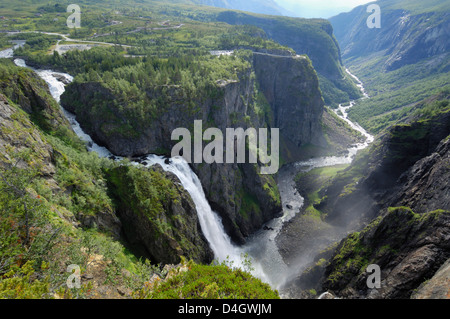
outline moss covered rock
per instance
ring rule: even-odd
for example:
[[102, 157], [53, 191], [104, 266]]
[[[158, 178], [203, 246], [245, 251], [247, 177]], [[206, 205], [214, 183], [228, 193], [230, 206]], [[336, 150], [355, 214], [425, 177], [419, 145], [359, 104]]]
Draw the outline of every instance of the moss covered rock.
[[187, 192], [183, 188], [175, 175], [163, 171], [161, 167], [143, 168], [138, 168], [131, 166], [121, 166], [108, 171], [107, 175], [109, 187], [117, 206], [117, 214], [122, 223], [125, 237], [137, 254], [149, 258], [153, 263], [174, 264], [180, 262], [181, 256], [205, 263], [212, 262], [213, 254], [201, 230], [194, 203]]

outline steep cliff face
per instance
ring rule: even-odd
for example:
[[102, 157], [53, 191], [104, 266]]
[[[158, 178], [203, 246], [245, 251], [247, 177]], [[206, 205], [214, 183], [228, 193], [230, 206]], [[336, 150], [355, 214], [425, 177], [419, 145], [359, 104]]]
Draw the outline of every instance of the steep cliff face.
[[333, 34], [333, 29], [331, 25], [327, 20], [319, 19], [306, 19], [255, 15], [238, 12], [228, 11], [224, 11], [217, 14], [217, 20], [225, 22], [234, 25], [246, 24], [256, 26], [264, 30], [268, 37], [283, 45], [287, 46], [295, 50], [299, 54], [306, 54], [311, 60], [314, 67], [317, 71], [319, 75], [320, 84], [325, 103], [332, 106], [360, 97], [360, 91], [348, 77], [342, 66], [340, 47]]
[[[203, 128], [217, 127], [224, 133], [226, 128], [247, 127], [257, 128], [266, 126], [280, 128], [281, 133], [297, 147], [307, 144], [326, 146], [321, 133], [320, 123], [323, 111], [323, 103], [318, 85], [317, 77], [309, 60], [303, 56], [292, 57], [261, 53], [254, 53], [253, 58], [253, 66], [240, 75], [237, 81], [224, 79], [217, 82], [217, 93], [204, 99], [187, 101], [177, 86], [156, 88], [146, 93], [153, 99], [157, 99], [161, 96], [168, 96], [169, 104], [154, 120], [136, 132], [128, 132], [124, 124], [128, 121], [126, 117], [120, 117], [114, 112], [116, 96], [99, 82], [77, 83], [69, 85], [61, 100], [66, 109], [76, 114], [83, 127], [97, 141], [111, 150], [114, 154], [126, 156], [138, 156], [163, 150], [168, 151], [175, 143], [171, 139], [171, 134], [174, 129], [182, 127], [192, 130], [195, 120], [203, 120]], [[95, 105], [89, 105], [99, 96], [109, 105], [111, 113], [93, 117]]]
[[[182, 95], [179, 86], [155, 88], [147, 92], [153, 99], [163, 95], [169, 99], [169, 103], [152, 122], [131, 133], [122, 125], [128, 121], [114, 113], [114, 104], [117, 97], [100, 83], [75, 83], [68, 86], [66, 92], [62, 97], [63, 106], [74, 113], [84, 129], [100, 144], [104, 145], [117, 155], [136, 156], [152, 153], [162, 153], [170, 156], [170, 150], [176, 142], [171, 140], [172, 131], [177, 128], [186, 128], [193, 133], [194, 120], [202, 120], [204, 130], [209, 127], [215, 127], [221, 130], [225, 136], [226, 128], [280, 128], [281, 136], [280, 144], [284, 145], [283, 153], [285, 162], [295, 160], [301, 146], [307, 144], [326, 145], [321, 132], [321, 120], [323, 105], [316, 75], [310, 61], [304, 57], [280, 56], [268, 53], [254, 53], [250, 59], [250, 67], [240, 74], [238, 80], [230, 80], [224, 79], [217, 81], [216, 92], [205, 99], [188, 100]], [[191, 165], [201, 180], [208, 199], [213, 207], [221, 216], [228, 232], [236, 242], [243, 242], [244, 238], [281, 212], [281, 204], [274, 176], [259, 174], [259, 164], [203, 164]], [[111, 108], [111, 113], [95, 116], [95, 107], [92, 103], [99, 95]]]
[[273, 127], [280, 128], [280, 132], [284, 140], [289, 140], [290, 143], [298, 147], [309, 143], [319, 146], [326, 146], [321, 127], [321, 121], [323, 113], [323, 100], [319, 90], [319, 83], [309, 59], [305, 56], [285, 57], [266, 54], [254, 53], [254, 64], [255, 72], [261, 92], [263, 93], [271, 107], [273, 115]]
[[[414, 290], [427, 280], [432, 278], [436, 272], [450, 256], [450, 227], [450, 211], [440, 210], [422, 214], [417, 214], [405, 207], [391, 209], [384, 217], [376, 220], [359, 233], [354, 233], [341, 242], [325, 271], [325, 280], [322, 286], [324, 290], [329, 290], [345, 298], [384, 298], [389, 299], [410, 298]], [[381, 270], [381, 287], [377, 289], [371, 289], [366, 285], [369, 274], [366, 269], [369, 264], [377, 264]]]
[[449, 299], [449, 292], [448, 287], [450, 275], [450, 258], [441, 267], [431, 279], [423, 283], [412, 296], [413, 299]]
[[[450, 214], [450, 138], [450, 116], [447, 92], [428, 99], [426, 105], [434, 107], [434, 112], [414, 112], [401, 122], [393, 127], [364, 154], [360, 155], [350, 167], [337, 175], [320, 193], [322, 200], [314, 207], [327, 214], [326, 221], [333, 225], [360, 232], [352, 233], [327, 252], [316, 257], [316, 264], [302, 274], [296, 284], [303, 289], [329, 290], [341, 297], [350, 298], [409, 298], [415, 290], [425, 281], [431, 278], [439, 268], [450, 256], [449, 238], [450, 234], [449, 218]], [[365, 270], [369, 264], [378, 264], [381, 269], [381, 289], [369, 289], [366, 283], [369, 274]], [[420, 103], [415, 107], [428, 108]]]
[[435, 63], [442, 63], [448, 55], [450, 45], [449, 36], [450, 32], [449, 11], [448, 2], [439, 0], [423, 3], [414, 3], [414, 1], [403, 1], [397, 2], [386, 0], [377, 2], [381, 9], [381, 28], [368, 28], [366, 22], [369, 15], [366, 11], [367, 6], [360, 6], [348, 13], [343, 13], [330, 19], [341, 48], [343, 58], [347, 59], [365, 56], [378, 52], [378, 56], [387, 56], [384, 66], [387, 71], [395, 70], [405, 65], [414, 64], [424, 59], [435, 57]]
[[165, 264], [172, 264], [180, 262], [181, 256], [187, 256], [191, 259], [203, 263], [210, 263], [214, 256], [201, 230], [194, 204], [187, 191], [183, 189], [177, 177], [171, 173], [165, 172], [159, 167], [153, 167], [149, 169], [138, 169], [131, 167], [118, 167], [108, 172], [109, 188], [115, 199], [118, 207], [117, 213], [122, 222], [124, 234], [127, 241], [138, 254], [146, 257], [153, 261]]

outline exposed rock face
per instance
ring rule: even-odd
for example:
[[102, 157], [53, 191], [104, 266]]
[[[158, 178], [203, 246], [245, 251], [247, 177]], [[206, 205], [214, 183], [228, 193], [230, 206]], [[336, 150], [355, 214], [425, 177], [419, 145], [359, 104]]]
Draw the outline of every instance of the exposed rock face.
[[333, 35], [333, 29], [328, 21], [317, 19], [316, 20], [306, 19], [270, 17], [255, 16], [250, 14], [229, 11], [225, 11], [218, 14], [217, 20], [234, 25], [246, 24], [256, 26], [264, 30], [268, 37], [283, 45], [293, 48], [299, 54], [307, 54], [313, 62], [315, 69], [320, 73], [330, 78], [337, 78], [342, 74], [339, 68], [340, 60], [340, 52], [339, 47]]
[[420, 160], [410, 169], [399, 178], [401, 185], [389, 200], [391, 203], [397, 203], [402, 206], [412, 207], [416, 213], [424, 213], [431, 210], [442, 209], [450, 209], [450, 189], [449, 180], [450, 176], [449, 172], [450, 156], [450, 142], [448, 139], [442, 141], [431, 155]]
[[[310, 61], [303, 57], [279, 56], [272, 54], [256, 53], [253, 57], [252, 66], [239, 75], [239, 81], [221, 81], [217, 83], [218, 94], [199, 101], [186, 101], [185, 97], [181, 96], [177, 87], [156, 88], [147, 94], [153, 98], [163, 95], [169, 97], [171, 101], [167, 107], [155, 120], [144, 127], [138, 132], [129, 133], [125, 130], [118, 129], [118, 123], [126, 122], [125, 118], [119, 118], [113, 114], [106, 114], [101, 117], [92, 116], [95, 105], [90, 105], [95, 96], [101, 96], [106, 103], [114, 103], [116, 97], [99, 83], [70, 84], [62, 98], [63, 106], [75, 114], [85, 131], [90, 134], [97, 143], [104, 145], [116, 155], [135, 156], [152, 153], [163, 153], [170, 156], [170, 149], [175, 143], [171, 138], [172, 131], [177, 128], [187, 128], [192, 132], [194, 120], [203, 120], [203, 128], [216, 127], [223, 132], [228, 128], [280, 128], [281, 136], [280, 144], [285, 145], [282, 155], [286, 161], [295, 161], [295, 150], [306, 144], [317, 144], [324, 146], [325, 142], [321, 134], [321, 120], [323, 105], [316, 75]], [[273, 176], [260, 175], [258, 164], [193, 164], [192, 167], [199, 177], [212, 206], [221, 216], [227, 231], [235, 242], [242, 243], [249, 234], [261, 227], [263, 223], [276, 216], [282, 211], [278, 190]], [[196, 108], [189, 107], [188, 102], [196, 104]]]
[[450, 260], [449, 258], [429, 281], [424, 282], [412, 296], [413, 299], [450, 299]]
[[[320, 125], [323, 111], [323, 104], [318, 85], [318, 80], [310, 61], [305, 56], [281, 56], [255, 52], [253, 60], [253, 67], [240, 76], [239, 81], [226, 81], [218, 82], [219, 93], [217, 97], [209, 98], [205, 101], [195, 101], [200, 111], [189, 112], [186, 99], [178, 94], [177, 86], [158, 88], [147, 94], [156, 99], [162, 95], [171, 96], [171, 105], [150, 124], [129, 137], [124, 131], [117, 130], [117, 123], [125, 119], [118, 119], [105, 114], [103, 118], [92, 118], [90, 103], [97, 95], [112, 105], [116, 98], [111, 91], [97, 82], [93, 82], [69, 85], [61, 98], [64, 108], [76, 114], [83, 127], [94, 139], [117, 155], [130, 156], [144, 155], [160, 149], [168, 149], [175, 144], [171, 139], [171, 133], [175, 128], [184, 127], [192, 129], [194, 120], [203, 120], [204, 128], [211, 122], [224, 133], [226, 128], [241, 127], [252, 127], [257, 128], [266, 126], [280, 128], [281, 133], [298, 147], [309, 143], [325, 147]], [[252, 76], [253, 71], [256, 75], [256, 81], [271, 108], [273, 118], [267, 118], [270, 114], [257, 114], [252, 106], [256, 102], [255, 80]]]
[[274, 117], [273, 122], [273, 126], [279, 128], [284, 140], [288, 140], [294, 145], [299, 147], [308, 143], [320, 146], [326, 146], [321, 127], [321, 121], [323, 113], [323, 101], [320, 93], [318, 80], [312, 71], [312, 67], [309, 62], [306, 56], [298, 56], [294, 57], [282, 56], [275, 56], [266, 54], [254, 53], [254, 66], [256, 75], [260, 88], [271, 107]]
[[347, 13], [343, 13], [330, 19], [341, 48], [344, 59], [353, 57], [364, 56], [376, 52], [388, 57], [385, 66], [386, 70], [395, 70], [405, 65], [414, 64], [423, 59], [434, 57], [438, 60], [445, 61], [450, 48], [449, 36], [450, 32], [450, 23], [448, 10], [429, 12], [417, 12], [413, 10], [401, 9], [387, 1], [379, 1], [382, 14], [382, 27], [378, 29], [371, 29], [367, 27], [366, 20], [369, 15], [366, 11], [367, 6], [360, 6]]
[[[431, 278], [439, 268], [450, 257], [450, 137], [450, 112], [443, 106], [442, 111], [427, 119], [410, 117], [393, 127], [362, 156], [357, 159], [349, 168], [338, 175], [322, 194], [323, 198], [316, 208], [328, 214], [326, 221], [352, 231], [361, 230], [363, 221], [373, 221], [359, 233], [353, 233], [341, 241], [331, 256], [317, 256], [314, 265], [297, 278], [296, 285], [302, 289], [315, 289], [319, 291], [330, 291], [340, 297], [349, 298], [410, 298], [413, 291], [426, 280]], [[381, 269], [381, 289], [368, 289], [366, 282], [369, 274], [365, 270], [369, 264], [378, 264]], [[448, 95], [439, 97], [448, 100]]]
[[[424, 281], [431, 278], [439, 268], [450, 256], [450, 211], [437, 211], [419, 215], [406, 208], [391, 209], [386, 216], [373, 222], [359, 234], [344, 239], [339, 245], [325, 272], [324, 290], [330, 290], [345, 298], [410, 298], [412, 291], [418, 287]], [[377, 264], [381, 270], [381, 289], [369, 289], [366, 282], [369, 274], [365, 270], [369, 264]]]
[[406, 206], [419, 213], [423, 213], [436, 209], [450, 209], [449, 198], [448, 146], [448, 142], [445, 138], [450, 134], [450, 113], [446, 112], [426, 121], [409, 121], [408, 123], [396, 125], [377, 142], [371, 146], [370, 150], [365, 155], [358, 158], [347, 171], [336, 178], [323, 193], [324, 199], [316, 208], [328, 214], [327, 221], [340, 225], [346, 225], [364, 216], [368, 222], [382, 210], [392, 206]]
[[258, 16], [241, 12], [224, 11], [217, 14], [217, 20], [221, 21], [234, 25], [252, 25], [260, 28], [266, 33], [267, 37], [272, 39], [280, 44], [294, 49], [297, 54], [305, 54], [310, 58], [315, 69], [318, 72], [323, 95], [327, 105], [332, 105], [343, 102], [347, 102], [351, 99], [355, 99], [360, 97], [360, 91], [353, 83], [346, 78], [346, 74], [341, 62], [341, 52], [337, 41], [333, 34], [333, 28], [328, 20], [320, 19], [305, 19], [284, 17], [264, 16]]

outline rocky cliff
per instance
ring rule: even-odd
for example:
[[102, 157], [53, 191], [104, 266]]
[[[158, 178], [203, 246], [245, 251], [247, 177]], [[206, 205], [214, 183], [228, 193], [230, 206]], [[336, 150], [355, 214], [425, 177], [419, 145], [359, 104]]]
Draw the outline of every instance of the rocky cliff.
[[[394, 126], [374, 144], [365, 154], [361, 154], [349, 168], [340, 173], [318, 194], [322, 197], [314, 207], [327, 215], [325, 220], [332, 225], [355, 232], [343, 239], [338, 245], [318, 255], [313, 266], [305, 271], [297, 280], [296, 285], [305, 289], [328, 290], [341, 297], [350, 298], [409, 298], [420, 285], [432, 277], [435, 273], [450, 256], [449, 238], [450, 234], [450, 187], [449, 183], [450, 173], [450, 116], [447, 91], [416, 105], [416, 111], [411, 114]], [[366, 284], [367, 276], [366, 267], [372, 263], [381, 266], [381, 289], [369, 289]], [[428, 106], [433, 108], [435, 112], [420, 111]]]
[[[417, 214], [407, 208], [401, 207], [399, 208], [391, 208], [385, 216], [374, 221], [359, 233], [355, 233], [348, 237], [339, 244], [334, 255], [325, 269], [325, 280], [321, 288], [330, 291], [344, 298], [382, 298], [389, 299], [410, 298], [414, 290], [427, 280], [431, 279], [436, 272], [450, 257], [450, 211], [439, 210], [421, 214]], [[367, 281], [369, 274], [366, 269], [369, 264], [377, 264], [381, 270], [381, 287], [377, 289], [368, 288]]]
[[[323, 105], [316, 75], [310, 61], [303, 56], [280, 56], [268, 53], [256, 53], [249, 56], [250, 67], [238, 75], [238, 80], [221, 79], [217, 81], [215, 93], [201, 99], [187, 100], [182, 94], [182, 88], [175, 86], [150, 89], [146, 94], [155, 99], [162, 96], [168, 100], [168, 104], [151, 123], [147, 123], [137, 131], [129, 132], [121, 125], [128, 120], [114, 112], [116, 96], [100, 83], [94, 82], [70, 84], [62, 98], [63, 106], [74, 113], [84, 129], [100, 144], [104, 145], [117, 155], [136, 156], [152, 153], [162, 153], [170, 156], [170, 149], [176, 142], [171, 140], [171, 132], [177, 128], [187, 128], [192, 131], [194, 120], [203, 120], [203, 129], [214, 126], [224, 132], [227, 128], [280, 128], [283, 161], [294, 161], [301, 147], [308, 144], [326, 146], [321, 129], [321, 118], [323, 111]], [[207, 196], [212, 206], [221, 216], [228, 232], [236, 242], [243, 242], [244, 238], [282, 211], [278, 191], [274, 176], [259, 174], [258, 164], [193, 164], [193, 168], [201, 180]], [[100, 97], [111, 108], [108, 114], [95, 115], [96, 106], [92, 104]]]
[[319, 19], [306, 19], [257, 15], [239, 12], [228, 11], [224, 11], [217, 14], [217, 20], [221, 21], [234, 25], [252, 25], [261, 28], [269, 38], [281, 44], [289, 47], [295, 50], [297, 54], [306, 54], [310, 59], [319, 76], [321, 90], [326, 104], [332, 106], [360, 97], [360, 91], [348, 77], [342, 65], [340, 48], [333, 33], [333, 28], [327, 20]]
[[[442, 93], [416, 105], [420, 109], [425, 104], [431, 104], [435, 103], [438, 113], [428, 118], [422, 118], [418, 116], [408, 116], [384, 134], [364, 153], [360, 154], [351, 167], [338, 176], [326, 189], [322, 194], [324, 200], [316, 207], [328, 214], [327, 218], [330, 222], [344, 225], [358, 219], [363, 215], [370, 220], [382, 209], [392, 206], [407, 206], [418, 212], [427, 212], [435, 208], [447, 209], [448, 201], [446, 192], [448, 185], [446, 179], [441, 179], [443, 171], [430, 176], [432, 167], [437, 169], [443, 165], [433, 162], [433, 157], [427, 160], [425, 164], [420, 161], [436, 152], [442, 140], [450, 134], [450, 115], [447, 104], [448, 93]], [[435, 183], [443, 188], [435, 187], [431, 183]], [[419, 193], [416, 189], [421, 186]]]
[[254, 53], [254, 67], [257, 80], [261, 91], [264, 95], [271, 108], [273, 115], [273, 122], [272, 126], [279, 128], [284, 141], [289, 140], [290, 144], [300, 147], [306, 144], [311, 144], [326, 147], [326, 144], [321, 127], [321, 121], [323, 113], [323, 101], [319, 89], [318, 79], [307, 56], [276, 56], [268, 54], [258, 53]]
[[127, 241], [135, 252], [139, 255], [148, 257], [151, 261], [156, 261], [165, 264], [178, 263], [182, 255], [198, 262], [209, 263], [213, 260], [214, 256], [202, 232], [197, 216], [195, 206], [187, 191], [183, 189], [179, 180], [174, 174], [163, 171], [161, 167], [156, 166], [149, 169], [128, 167], [121, 166], [108, 171], [107, 175], [110, 191], [116, 202], [118, 216], [122, 222], [124, 235]]
[[449, 36], [450, 32], [449, 7], [448, 2], [440, 0], [421, 3], [413, 3], [416, 1], [402, 1], [398, 3], [388, 0], [377, 2], [381, 10], [381, 28], [368, 28], [366, 21], [370, 14], [366, 12], [367, 6], [360, 6], [347, 13], [343, 13], [330, 19], [341, 48], [343, 59], [349, 59], [366, 56], [378, 52], [378, 56], [383, 56], [387, 58], [384, 64], [384, 68], [389, 71], [398, 69], [403, 66], [416, 63], [424, 59], [434, 58], [432, 64], [445, 62], [450, 48]]

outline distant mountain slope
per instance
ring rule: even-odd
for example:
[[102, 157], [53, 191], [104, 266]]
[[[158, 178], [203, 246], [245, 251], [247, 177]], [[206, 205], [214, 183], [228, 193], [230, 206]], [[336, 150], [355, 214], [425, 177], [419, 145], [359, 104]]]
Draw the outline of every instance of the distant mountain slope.
[[334, 29], [335, 35], [341, 47], [343, 58], [346, 59], [376, 52], [383, 51], [382, 55], [389, 56], [384, 65], [387, 70], [395, 70], [405, 65], [415, 63], [423, 59], [448, 53], [450, 49], [450, 2], [443, 0], [422, 1], [412, 0], [395, 1], [391, 0], [382, 0], [377, 2], [381, 9], [381, 28], [368, 28], [366, 22], [369, 15], [366, 11], [367, 5], [360, 6], [348, 13], [343, 13], [329, 19]]
[[233, 9], [252, 12], [255, 13], [267, 14], [278, 15], [286, 15], [290, 13], [285, 9], [280, 6], [273, 0], [244, 0], [246, 1], [239, 0], [190, 0], [191, 3], [211, 6], [229, 9]]
[[[287, 9], [291, 11], [293, 15], [290, 16], [306, 18], [328, 18], [336, 15], [342, 12], [346, 12], [351, 10], [356, 4], [352, 5], [351, 3], [340, 1], [331, 1], [321, 0], [317, 1], [305, 0], [273, 0], [282, 7]], [[369, 2], [370, 0], [366, 1]]]
[[368, 28], [366, 21], [370, 14], [366, 12], [367, 5], [360, 6], [348, 13], [344, 13], [329, 19], [334, 29], [334, 33], [340, 45], [344, 65], [363, 81], [371, 99], [359, 101], [349, 113], [349, 117], [373, 133], [378, 133], [393, 124], [403, 115], [409, 112], [413, 104], [435, 93], [450, 83], [450, 2], [442, 0], [423, 1], [413, 0], [394, 1], [390, 0], [381, 0], [376, 2], [381, 7], [381, 28]]
[[[326, 105], [335, 107], [339, 103], [343, 103], [360, 97], [360, 91], [345, 71], [341, 63], [339, 46], [333, 34], [333, 30], [330, 22], [324, 19], [308, 19], [279, 16], [279, 10], [274, 6], [275, 1], [243, 1], [241, 5], [234, 1], [192, 0], [170, 0], [171, 5], [165, 5], [173, 10], [172, 15], [177, 11], [173, 5], [179, 3], [184, 9], [183, 13], [176, 12], [180, 15], [187, 15], [191, 19], [208, 22], [213, 21], [225, 22], [231, 25], [251, 25], [262, 29], [267, 37], [283, 45], [294, 49], [297, 54], [306, 54], [311, 60], [319, 75], [320, 85]], [[239, 10], [244, 10], [244, 5], [248, 7], [257, 2], [259, 8], [271, 7], [271, 10], [264, 10], [264, 14], [258, 14], [256, 9], [248, 10], [254, 12], [241, 12], [232, 10], [216, 9], [198, 6], [213, 3], [219, 7], [224, 8], [233, 8]], [[197, 6], [189, 6], [185, 4], [197, 4]], [[191, 10], [197, 12], [187, 14]]]

